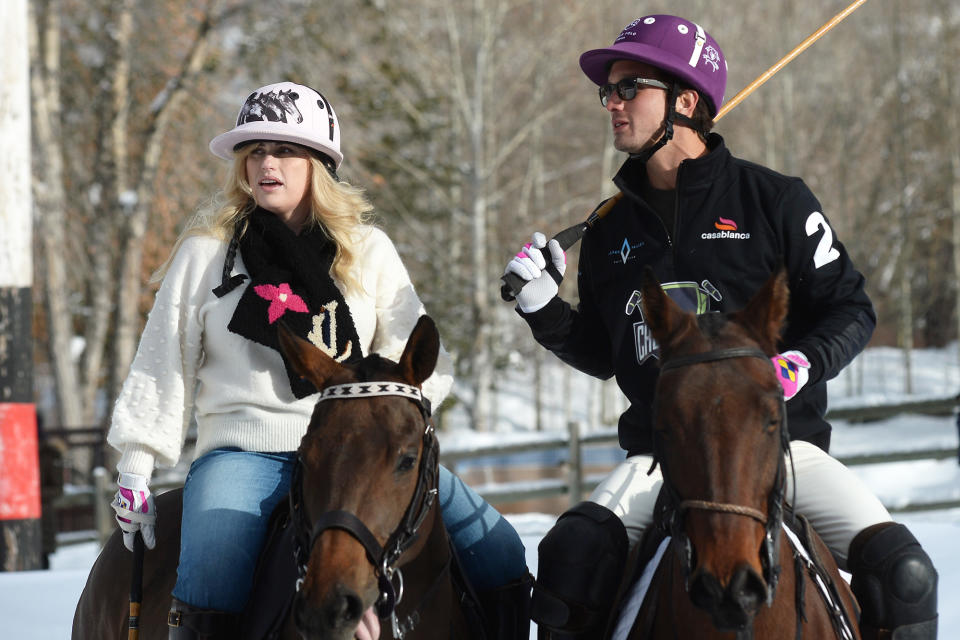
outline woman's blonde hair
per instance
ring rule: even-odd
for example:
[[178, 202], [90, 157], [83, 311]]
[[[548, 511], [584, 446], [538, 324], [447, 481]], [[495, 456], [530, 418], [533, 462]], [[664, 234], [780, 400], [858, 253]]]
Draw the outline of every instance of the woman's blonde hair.
[[[362, 190], [334, 177], [318, 156], [311, 152], [309, 156], [311, 167], [310, 200], [311, 212], [304, 229], [319, 227], [327, 237], [333, 241], [336, 248], [330, 274], [345, 285], [349, 292], [361, 289], [359, 277], [352, 268], [356, 260], [355, 246], [367, 230], [373, 208]], [[232, 167], [222, 190], [207, 207], [201, 208], [189, 221], [175, 243], [168, 258], [151, 277], [151, 283], [162, 280], [174, 255], [186, 237], [198, 235], [211, 235], [228, 243], [237, 229], [241, 235], [247, 231], [246, 219], [256, 206], [246, 175], [246, 158], [256, 147], [256, 143], [250, 143], [236, 151]]]

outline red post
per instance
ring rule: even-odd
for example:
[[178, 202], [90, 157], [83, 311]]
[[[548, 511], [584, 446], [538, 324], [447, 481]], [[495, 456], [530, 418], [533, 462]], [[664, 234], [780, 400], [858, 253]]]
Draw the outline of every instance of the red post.
[[36, 414], [34, 404], [2, 403], [0, 407], [0, 520], [36, 519], [40, 517], [40, 492]]
[[[7, 342], [8, 350], [0, 349], [0, 400], [15, 400], [11, 402], [0, 401], [0, 571], [39, 570], [42, 566], [42, 550], [39, 464], [36, 413], [35, 406], [30, 400], [32, 396], [32, 340], [17, 328], [24, 324], [18, 321], [6, 322], [12, 318], [29, 316], [29, 304], [24, 312], [23, 299], [30, 300], [30, 296], [0, 287], [0, 343]], [[15, 342], [8, 339], [14, 336], [20, 337]]]
[[33, 397], [32, 278], [32, 207], [31, 188], [28, 26], [27, 0], [1, 0], [0, 5], [0, 42], [4, 42], [4, 61], [0, 68], [0, 144], [6, 149], [17, 149], [18, 153], [0, 154], [0, 243], [0, 570], [9, 571], [42, 568], [39, 467], [36, 414]]

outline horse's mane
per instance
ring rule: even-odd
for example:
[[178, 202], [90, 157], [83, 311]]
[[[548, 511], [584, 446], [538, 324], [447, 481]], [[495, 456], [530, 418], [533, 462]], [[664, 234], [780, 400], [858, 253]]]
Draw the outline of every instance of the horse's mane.
[[360, 361], [354, 365], [353, 370], [358, 382], [368, 382], [374, 380], [382, 380], [384, 377], [384, 372], [392, 372], [399, 366], [394, 362], [381, 356], [377, 353], [372, 353], [365, 357]]
[[719, 337], [723, 328], [727, 326], [730, 322], [726, 314], [718, 312], [708, 312], [697, 316], [697, 323], [700, 330], [705, 337], [709, 339], [713, 339]]

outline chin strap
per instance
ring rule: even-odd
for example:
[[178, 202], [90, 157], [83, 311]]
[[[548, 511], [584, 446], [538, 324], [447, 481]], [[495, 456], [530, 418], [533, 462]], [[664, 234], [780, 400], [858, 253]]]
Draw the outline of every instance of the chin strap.
[[664, 132], [658, 140], [648, 147], [636, 153], [629, 154], [631, 159], [638, 159], [645, 163], [658, 151], [668, 143], [674, 136], [674, 124], [685, 126], [703, 134], [692, 119], [685, 115], [677, 112], [675, 106], [677, 98], [680, 92], [680, 87], [675, 81], [668, 91], [666, 113], [663, 125]]
[[242, 284], [249, 277], [245, 274], [238, 274], [231, 276], [231, 274], [239, 247], [239, 241], [245, 217], [238, 217], [234, 227], [234, 231], [231, 237], [226, 254], [222, 274], [222, 283], [211, 291], [219, 298], [220, 298]]

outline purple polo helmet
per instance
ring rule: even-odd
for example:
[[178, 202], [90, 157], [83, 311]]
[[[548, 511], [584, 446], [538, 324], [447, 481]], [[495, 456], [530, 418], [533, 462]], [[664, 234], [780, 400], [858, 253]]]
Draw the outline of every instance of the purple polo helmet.
[[672, 15], [650, 15], [639, 18], [625, 27], [610, 47], [587, 51], [580, 56], [580, 66], [589, 79], [599, 86], [607, 84], [609, 68], [617, 60], [635, 60], [658, 68], [678, 78], [700, 92], [707, 101], [711, 117], [715, 117], [723, 101], [727, 76], [727, 62], [718, 44], [699, 24]]

